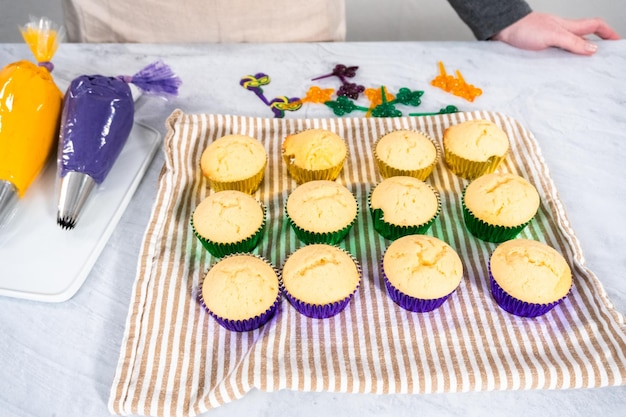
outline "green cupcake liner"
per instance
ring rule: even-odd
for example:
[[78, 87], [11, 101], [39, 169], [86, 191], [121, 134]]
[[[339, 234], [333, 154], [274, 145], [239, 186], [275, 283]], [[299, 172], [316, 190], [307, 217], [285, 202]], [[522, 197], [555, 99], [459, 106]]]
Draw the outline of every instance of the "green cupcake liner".
[[514, 226], [503, 226], [490, 224], [476, 217], [471, 210], [466, 207], [464, 200], [465, 194], [465, 189], [463, 193], [462, 203], [464, 222], [468, 231], [474, 236], [484, 241], [495, 243], [500, 243], [515, 238], [532, 220], [532, 219], [522, 224]]
[[266, 222], [266, 210], [265, 206], [261, 204], [263, 211], [263, 221], [257, 231], [248, 238], [237, 242], [225, 243], [213, 241], [202, 236], [196, 231], [193, 221], [193, 213], [190, 221], [193, 233], [207, 251], [212, 255], [219, 258], [236, 253], [245, 253], [250, 252], [256, 248], [262, 239]]
[[286, 205], [284, 210], [285, 216], [299, 240], [306, 244], [320, 243], [325, 244], [335, 245], [342, 241], [347, 235], [356, 222], [358, 215], [358, 203], [357, 206], [356, 214], [353, 220], [345, 227], [336, 231], [319, 233], [321, 232], [314, 232], [306, 230], [297, 225], [291, 218], [287, 212]]
[[384, 211], [379, 208], [374, 209], [371, 205], [371, 195], [374, 189], [373, 187], [368, 197], [368, 204], [373, 221], [374, 229], [383, 237], [390, 240], [395, 240], [406, 235], [417, 234], [425, 234], [433, 224], [438, 217], [441, 211], [441, 202], [439, 194], [433, 189], [437, 198], [438, 205], [437, 210], [433, 217], [426, 222], [419, 225], [396, 225], [383, 220], [384, 215]]

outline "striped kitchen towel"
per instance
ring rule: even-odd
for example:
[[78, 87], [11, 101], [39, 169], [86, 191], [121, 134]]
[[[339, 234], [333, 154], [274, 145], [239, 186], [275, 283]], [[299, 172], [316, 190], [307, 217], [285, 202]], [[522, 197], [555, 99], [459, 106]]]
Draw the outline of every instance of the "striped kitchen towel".
[[[142, 248], [118, 365], [108, 406], [113, 413], [158, 416], [193, 416], [243, 396], [253, 388], [267, 391], [288, 390], [364, 393], [422, 393], [490, 390], [555, 389], [623, 385], [626, 380], [626, 327], [623, 316], [613, 308], [596, 276], [584, 266], [584, 258], [534, 137], [514, 119], [491, 111], [421, 117], [306, 119], [269, 119], [221, 115], [191, 114], [175, 111], [168, 120], [169, 131], [164, 143], [166, 159]], [[464, 228], [460, 199], [466, 181], [450, 173], [441, 158], [428, 182], [440, 193], [442, 212], [428, 233], [449, 243], [460, 255], [466, 271], [461, 285], [442, 307], [430, 313], [412, 313], [401, 309], [388, 298], [379, 270], [379, 262], [388, 242], [374, 231], [367, 208], [367, 194], [381, 179], [372, 157], [372, 145], [381, 135], [396, 129], [420, 129], [440, 144], [446, 126], [475, 118], [491, 119], [508, 133], [512, 150], [498, 170], [517, 173], [536, 185], [542, 199], [538, 215], [520, 236], [548, 243], [564, 255], [573, 270], [574, 286], [566, 300], [546, 315], [532, 319], [516, 317], [500, 309], [490, 295], [486, 262], [496, 245], [475, 239]], [[288, 194], [296, 187], [281, 158], [281, 143], [286, 134], [314, 127], [335, 131], [347, 141], [350, 156], [337, 180], [351, 190], [358, 200], [360, 209], [357, 222], [341, 246], [360, 260], [364, 280], [350, 305], [339, 315], [322, 321], [301, 316], [284, 298], [275, 317], [260, 329], [245, 333], [228, 332], [206, 313], [198, 302], [198, 286], [215, 259], [204, 250], [191, 231], [189, 219], [196, 205], [211, 192], [199, 166], [201, 153], [210, 142], [224, 135], [234, 133], [250, 135], [263, 143], [269, 155], [264, 181], [254, 196], [267, 206], [267, 227], [262, 241], [254, 252], [280, 267], [288, 255], [302, 245], [285, 221], [283, 210]]]

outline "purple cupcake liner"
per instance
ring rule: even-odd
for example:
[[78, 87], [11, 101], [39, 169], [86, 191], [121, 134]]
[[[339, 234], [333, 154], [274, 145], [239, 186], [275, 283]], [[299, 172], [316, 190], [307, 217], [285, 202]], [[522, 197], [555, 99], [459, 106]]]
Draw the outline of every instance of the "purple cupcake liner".
[[439, 194], [434, 189], [438, 204], [437, 210], [434, 216], [428, 221], [420, 225], [402, 226], [389, 223], [383, 220], [384, 212], [381, 208], [373, 209], [371, 205], [371, 196], [374, 189], [373, 187], [368, 196], [368, 205], [373, 221], [374, 228], [380, 235], [389, 240], [395, 240], [401, 237], [413, 234], [425, 234], [430, 228], [438, 217], [441, 211], [441, 202]]
[[381, 259], [380, 267], [387, 291], [391, 299], [398, 305], [404, 309], [413, 312], [423, 313], [432, 311], [440, 307], [450, 296], [454, 291], [442, 297], [434, 299], [424, 299], [413, 297], [404, 293], [393, 286], [388, 279], [384, 271], [383, 262]]
[[540, 316], [545, 314], [563, 301], [567, 297], [564, 297], [554, 302], [546, 304], [532, 303], [526, 302], [513, 297], [501, 288], [492, 276], [490, 266], [489, 267], [489, 272], [491, 292], [494, 299], [501, 308], [510, 313], [517, 316], [531, 318]]
[[196, 231], [193, 221], [193, 213], [190, 222], [193, 233], [207, 251], [215, 257], [221, 258], [232, 254], [249, 252], [256, 248], [260, 242], [263, 236], [266, 223], [266, 210], [265, 205], [261, 204], [263, 211], [263, 220], [261, 225], [257, 231], [250, 237], [241, 241], [229, 243], [214, 242], [202, 236]]
[[340, 301], [321, 305], [310, 304], [302, 301], [294, 297], [287, 290], [283, 290], [285, 296], [293, 307], [300, 313], [308, 317], [318, 319], [325, 319], [337, 315], [346, 308], [356, 292], [356, 290], [347, 297]]
[[499, 243], [515, 238], [533, 219], [517, 226], [503, 226], [493, 225], [475, 217], [471, 210], [467, 208], [464, 201], [465, 195], [465, 190], [463, 191], [462, 204], [464, 222], [467, 229], [472, 235], [486, 242]]
[[221, 317], [212, 312], [206, 305], [202, 296], [201, 289], [200, 286], [199, 302], [203, 307], [218, 323], [220, 325], [226, 329], [231, 331], [242, 332], [252, 331], [266, 324], [275, 314], [278, 308], [281, 296], [280, 291], [277, 298], [270, 308], [269, 308], [263, 313], [249, 319], [243, 320], [232, 320]]
[[343, 299], [335, 302], [321, 305], [312, 304], [301, 301], [286, 290], [283, 283], [282, 275], [279, 275], [279, 285], [280, 291], [290, 303], [299, 313], [311, 318], [320, 319], [325, 319], [337, 315], [345, 309], [359, 289], [362, 277], [362, 270], [360, 264], [354, 256], [345, 250], [340, 248], [344, 252], [350, 256], [356, 266], [359, 277], [359, 282], [353, 292]]
[[[248, 319], [240, 320], [232, 320], [219, 316], [208, 308], [204, 300], [202, 291], [203, 283], [202, 280], [199, 286], [197, 299], [200, 304], [210, 316], [214, 318], [220, 326], [230, 331], [241, 332], [245, 332], [254, 330], [266, 324], [275, 314], [282, 298], [281, 279], [279, 271], [268, 261], [261, 256], [256, 255], [252, 255], [262, 260], [272, 267], [277, 275], [279, 284], [279, 288], [277, 296], [272, 305], [264, 312]], [[227, 256], [250, 255], [246, 253], [234, 253]]]

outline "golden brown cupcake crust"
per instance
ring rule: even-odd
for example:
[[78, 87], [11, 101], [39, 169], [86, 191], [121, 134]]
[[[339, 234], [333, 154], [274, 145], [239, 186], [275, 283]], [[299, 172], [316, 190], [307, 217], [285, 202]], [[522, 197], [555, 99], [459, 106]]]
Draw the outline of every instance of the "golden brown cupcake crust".
[[202, 290], [203, 300], [208, 309], [218, 316], [230, 320], [246, 320], [262, 314], [273, 305], [278, 296], [279, 290], [278, 276], [272, 267], [266, 262], [252, 255], [237, 255], [225, 258], [213, 266], [207, 273], [203, 281]]
[[214, 242], [223, 243], [235, 243], [248, 238], [258, 231], [263, 224], [264, 218], [263, 209], [259, 202], [249, 195], [239, 191], [227, 190], [211, 194], [198, 205], [194, 211], [192, 220], [196, 232], [203, 237]]
[[464, 203], [475, 217], [491, 225], [514, 227], [525, 223], [533, 218], [540, 206], [540, 198], [536, 188], [523, 177], [510, 173], [492, 173], [480, 177], [470, 183], [465, 190]]
[[314, 244], [302, 247], [289, 256], [283, 267], [282, 274], [283, 284], [286, 290], [298, 300], [314, 305], [323, 305], [340, 301], [351, 295], [358, 287], [360, 280], [360, 274], [358, 268], [353, 259], [349, 254], [334, 246], [322, 244]]
[[444, 149], [449, 152], [471, 161], [477, 161], [481, 162], [486, 161], [493, 156], [502, 156], [506, 154], [509, 148], [509, 142], [508, 137], [504, 131], [491, 121], [478, 119], [480, 120], [471, 120], [450, 126], [444, 131], [443, 140]]
[[317, 180], [304, 183], [294, 189], [287, 199], [287, 214], [297, 226], [309, 232], [324, 233], [338, 231], [350, 225], [357, 215], [357, 204], [355, 198], [347, 188], [340, 184], [333, 181], [323, 180]]
[[383, 269], [388, 280], [395, 288], [407, 295], [421, 299], [435, 299], [443, 297], [454, 291], [461, 282], [463, 275], [463, 268], [461, 260], [455, 250], [446, 243], [436, 238], [426, 235], [408, 235], [394, 241], [387, 249], [383, 258]]
[[209, 144], [202, 154], [201, 159], [201, 168], [204, 175], [211, 180], [223, 182], [237, 181], [246, 179], [254, 176], [264, 169], [267, 162], [267, 153], [263, 145], [257, 139], [243, 135], [233, 134], [221, 137]]
[[490, 259], [490, 270], [494, 279], [502, 289], [514, 298], [530, 303], [545, 304], [555, 302], [566, 296], [572, 286], [572, 275], [570, 267], [564, 257], [553, 248], [541, 242], [525, 239], [514, 239], [501, 244], [495, 249]]
[[371, 208], [376, 209], [381, 209], [383, 212], [383, 220], [388, 223], [395, 225], [402, 226], [421, 225], [432, 219], [437, 213], [439, 206], [437, 196], [433, 190], [425, 183], [413, 177], [401, 176], [396, 176], [383, 180], [372, 192], [370, 199]]

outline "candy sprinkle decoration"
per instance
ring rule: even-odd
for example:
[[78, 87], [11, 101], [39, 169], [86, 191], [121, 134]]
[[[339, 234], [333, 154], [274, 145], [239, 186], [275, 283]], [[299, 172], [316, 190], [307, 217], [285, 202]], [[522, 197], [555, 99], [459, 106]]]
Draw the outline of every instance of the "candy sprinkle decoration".
[[261, 73], [256, 73], [258, 74], [244, 76], [240, 81], [240, 85], [244, 88], [255, 93], [272, 111], [276, 118], [283, 118], [285, 114], [285, 111], [295, 111], [301, 108], [303, 103], [301, 99], [296, 97], [291, 98], [284, 96], [280, 96], [270, 100], [266, 98], [262, 88], [262, 86], [270, 84], [270, 78], [267, 74]]
[[[356, 111], [364, 112], [366, 117], [401, 117], [404, 113], [395, 107], [399, 105], [417, 107], [421, 105], [424, 91], [411, 89], [406, 87], [400, 88], [395, 95], [389, 92], [384, 85], [377, 88], [366, 88], [362, 85], [348, 80], [355, 77], [359, 67], [337, 64], [330, 73], [313, 78], [312, 81], [333, 77], [337, 78], [341, 83], [338, 89], [310, 86], [303, 98], [280, 96], [270, 100], [265, 96], [262, 87], [271, 83], [268, 75], [260, 72], [253, 75], [244, 76], [240, 80], [240, 86], [256, 94], [264, 104], [270, 107], [275, 117], [280, 118], [284, 117], [286, 111], [298, 111], [305, 103], [318, 104], [323, 104], [332, 110], [336, 116], [344, 116]], [[472, 101], [476, 95], [480, 95], [482, 91], [466, 83], [457, 70], [457, 77], [446, 75], [443, 63], [439, 62], [441, 74], [430, 83], [440, 88], [449, 89], [455, 94], [463, 94], [466, 99]], [[460, 111], [454, 106], [449, 105], [434, 113], [410, 113], [409, 116], [419, 116], [452, 113]], [[368, 106], [357, 103], [362, 92], [369, 102]]]
[[456, 77], [448, 74], [447, 73], [443, 64], [440, 60], [438, 64], [440, 74], [430, 81], [431, 85], [442, 89], [454, 95], [465, 99], [471, 102], [473, 102], [476, 97], [482, 95], [482, 90], [471, 84], [467, 83], [459, 70], [456, 70]]

